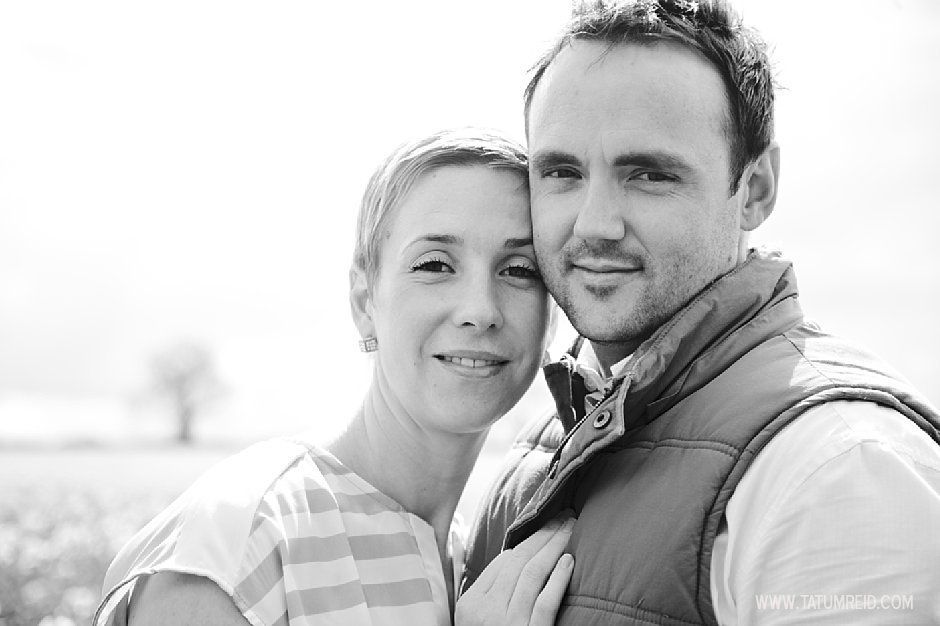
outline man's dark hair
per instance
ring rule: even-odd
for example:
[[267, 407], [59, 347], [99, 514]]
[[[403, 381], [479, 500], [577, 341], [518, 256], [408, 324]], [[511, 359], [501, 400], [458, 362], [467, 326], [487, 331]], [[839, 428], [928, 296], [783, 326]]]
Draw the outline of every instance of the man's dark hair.
[[729, 101], [728, 137], [730, 150], [731, 193], [736, 192], [745, 167], [768, 147], [773, 137], [774, 81], [764, 42], [756, 32], [743, 26], [739, 17], [724, 0], [637, 0], [615, 3], [596, 0], [582, 3], [574, 8], [571, 21], [557, 41], [532, 68], [532, 76], [525, 90], [525, 113], [527, 130], [529, 112], [534, 92], [546, 70], [561, 51], [575, 40], [607, 43], [611, 47], [628, 44], [649, 45], [665, 42], [677, 43], [700, 53], [717, 69], [725, 85]]

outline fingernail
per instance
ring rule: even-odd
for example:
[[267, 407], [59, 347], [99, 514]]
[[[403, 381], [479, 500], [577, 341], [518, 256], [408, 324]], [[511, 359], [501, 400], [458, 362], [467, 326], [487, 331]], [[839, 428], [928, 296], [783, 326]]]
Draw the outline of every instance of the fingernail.
[[569, 553], [564, 553], [560, 558], [559, 562], [562, 567], [567, 569], [573, 567], [574, 563], [574, 557]]

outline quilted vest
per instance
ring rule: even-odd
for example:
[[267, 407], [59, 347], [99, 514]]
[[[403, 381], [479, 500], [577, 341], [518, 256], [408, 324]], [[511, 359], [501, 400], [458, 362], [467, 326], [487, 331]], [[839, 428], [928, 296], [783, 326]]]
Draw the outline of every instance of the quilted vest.
[[577, 519], [568, 548], [575, 556], [575, 569], [556, 622], [561, 625], [642, 624], [716, 624], [710, 592], [710, 567], [713, 544], [728, 500], [749, 464], [775, 434], [809, 408], [833, 400], [864, 400], [887, 406], [907, 416], [940, 445], [940, 415], [906, 381], [877, 358], [804, 322], [792, 268], [778, 253], [752, 252], [747, 261], [709, 286], [636, 350], [628, 368], [604, 400], [587, 414], [571, 407], [580, 405], [578, 380], [563, 363], [546, 366], [545, 374], [557, 403], [556, 413], [534, 424], [515, 444], [472, 532], [463, 587], [467, 588], [499, 551], [516, 545], [565, 508], [574, 509]]

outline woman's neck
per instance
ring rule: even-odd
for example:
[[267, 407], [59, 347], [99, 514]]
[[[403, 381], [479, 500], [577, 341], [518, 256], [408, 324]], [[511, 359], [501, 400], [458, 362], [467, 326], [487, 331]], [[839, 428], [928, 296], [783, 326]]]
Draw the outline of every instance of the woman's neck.
[[484, 442], [487, 431], [466, 434], [445, 432], [419, 422], [410, 416], [388, 391], [378, 371], [360, 410], [344, 432], [326, 446], [340, 461], [377, 489], [432, 526], [444, 566], [448, 566], [446, 550], [450, 527], [459, 499]]

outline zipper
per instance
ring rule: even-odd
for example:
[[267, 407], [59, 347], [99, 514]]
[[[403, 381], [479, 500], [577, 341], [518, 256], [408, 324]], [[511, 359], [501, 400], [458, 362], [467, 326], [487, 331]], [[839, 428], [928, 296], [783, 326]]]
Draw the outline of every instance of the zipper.
[[586, 420], [590, 417], [617, 391], [626, 379], [626, 377], [614, 381], [611, 387], [603, 397], [600, 402], [581, 418], [564, 437], [552, 458], [549, 468], [548, 479], [554, 479], [557, 474], [558, 467], [560, 463], [560, 459], [563, 449]]
[[564, 437], [552, 458], [549, 468], [548, 478], [554, 480], [560, 460], [561, 453], [565, 446], [575, 433], [586, 420], [589, 414], [587, 414], [580, 419]]
[[[563, 439], [553, 456], [549, 468], [548, 479], [554, 479], [557, 475], [561, 454], [564, 448], [576, 432], [587, 419], [593, 417], [599, 408], [616, 393], [629, 377], [616, 380], [609, 391], [596, 406], [576, 423]], [[523, 526], [529, 523], [539, 514], [537, 509], [527, 517], [519, 517], [510, 524], [503, 539], [502, 548], [505, 550], [513, 533]], [[563, 487], [564, 482], [557, 482], [548, 487], [547, 492], [540, 498], [543, 502], [552, 498], [557, 491]], [[570, 479], [570, 475], [565, 478]], [[548, 483], [543, 483], [544, 487]]]

